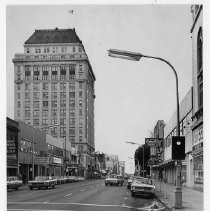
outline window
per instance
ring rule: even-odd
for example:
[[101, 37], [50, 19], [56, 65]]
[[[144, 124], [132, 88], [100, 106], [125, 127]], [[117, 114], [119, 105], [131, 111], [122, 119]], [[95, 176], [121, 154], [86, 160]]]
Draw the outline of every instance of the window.
[[41, 48], [40, 47], [36, 47], [35, 49], [35, 53], [41, 53]]
[[39, 108], [39, 101], [34, 101], [33, 106], [34, 104], [34, 108]]
[[20, 93], [17, 93], [17, 99], [18, 99], [22, 98], [20, 97]]
[[34, 99], [39, 99], [40, 95], [40, 93], [38, 92], [34, 92]]
[[57, 83], [52, 83], [51, 88], [52, 90], [56, 91], [57, 89]]
[[29, 93], [25, 93], [25, 99], [30, 99], [30, 93], [28, 92]]
[[43, 118], [42, 121], [43, 126], [44, 125], [48, 125], [48, 119], [47, 118]]
[[30, 101], [25, 101], [25, 108], [30, 108]]
[[39, 84], [38, 83], [34, 83], [33, 88], [33, 90], [37, 91], [38, 89], [39, 91]]
[[[58, 47], [53, 47], [52, 50], [53, 53], [58, 53]], [[56, 37], [55, 37], [56, 39], [58, 38]]]
[[66, 66], [65, 65], [61, 65], [60, 70], [60, 79], [62, 80], [66, 80]]
[[82, 125], [83, 123], [83, 119], [81, 118], [79, 118], [79, 124]]
[[79, 71], [82, 71], [82, 65], [79, 65]]
[[82, 116], [83, 114], [83, 110], [81, 109], [79, 109], [79, 115]]
[[[28, 53], [30, 53], [30, 48], [27, 48], [26, 51]], [[30, 123], [29, 122], [29, 124], [30, 124]]]
[[30, 66], [25, 66], [25, 80], [31, 80], [31, 77]]
[[69, 114], [71, 116], [75, 116], [75, 109], [70, 109]]
[[43, 83], [43, 90], [48, 90], [49, 84], [47, 83]]
[[70, 118], [69, 121], [70, 126], [71, 125], [75, 125], [75, 118]]
[[83, 82], [80, 81], [79, 84], [79, 88], [82, 89], [83, 87]]
[[78, 52], [82, 52], [82, 48], [80, 46], [78, 50], [80, 51]]
[[34, 110], [33, 113], [33, 115], [37, 117], [38, 115], [39, 117], [39, 110]]
[[42, 80], [49, 80], [49, 67], [47, 66], [43, 66], [42, 69]]
[[43, 101], [43, 107], [48, 107], [48, 101]]
[[82, 97], [82, 91], [79, 91], [79, 97]]
[[51, 69], [52, 70], [52, 74], [51, 79], [53, 80], [57, 80], [58, 78], [58, 67], [56, 66], [52, 66]]
[[[57, 118], [52, 118], [51, 120], [51, 124], [54, 125], [58, 124], [57, 123]], [[55, 111], [57, 112], [56, 109]], [[55, 114], [55, 116], [56, 116], [56, 115]]]
[[70, 100], [70, 104], [69, 102], [70, 107], [73, 107], [74, 109], [75, 105], [75, 100]]
[[57, 134], [58, 128], [57, 127], [53, 127], [52, 129], [51, 127], [51, 133], [54, 137], [58, 135]]
[[61, 92], [60, 94], [60, 98], [66, 98], [66, 92]]
[[75, 83], [70, 82], [69, 85], [69, 89], [75, 89]]
[[83, 128], [81, 127], [79, 127], [79, 134], [82, 134], [83, 132]]
[[60, 121], [60, 125], [66, 125], [66, 118], [61, 118]]
[[20, 85], [17, 85], [17, 90], [20, 90], [21, 86], [20, 88]]
[[75, 47], [72, 48], [73, 52], [75, 52]]
[[60, 90], [61, 90], [65, 91], [66, 89], [66, 83], [61, 83], [60, 86]]
[[74, 98], [75, 96], [75, 92], [70, 92], [69, 95], [70, 98]]
[[21, 106], [20, 105], [20, 101], [17, 102], [17, 107], [20, 108]]
[[36, 80], [40, 80], [40, 74], [38, 68], [38, 66], [34, 66], [33, 69], [34, 74], [33, 79]]
[[75, 134], [75, 127], [70, 127], [69, 130], [70, 135], [71, 134]]
[[79, 100], [79, 107], [82, 107], [82, 100]]
[[60, 133], [61, 135], [65, 135], [66, 133], [66, 127], [60, 127]]
[[17, 116], [20, 117], [20, 110], [17, 110]]
[[49, 53], [50, 52], [50, 48], [49, 47], [45, 47], [44, 49], [44, 53]]
[[203, 43], [202, 28], [200, 28], [198, 33], [197, 42], [197, 75], [198, 91], [198, 108], [201, 108], [203, 105]]
[[66, 107], [66, 101], [65, 100], [61, 100], [60, 103], [60, 107]]
[[57, 107], [57, 101], [52, 101], [52, 107]]
[[[51, 113], [53, 117], [56, 116], [57, 116], [57, 109], [52, 109]], [[54, 123], [57, 124], [57, 123], [58, 122]]]
[[63, 53], [67, 53], [67, 47], [61, 47], [61, 52]]
[[79, 79], [82, 79], [83, 77], [83, 72], [79, 72]]
[[52, 98], [57, 98], [57, 92], [52, 92], [51, 96], [52, 94]]
[[75, 65], [71, 64], [70, 66], [69, 64], [69, 78], [71, 79], [75, 79]]
[[28, 124], [30, 124], [30, 119], [25, 119], [25, 123]]
[[[71, 143], [75, 142], [75, 136], [70, 136], [69, 138]], [[72, 147], [73, 147], [73, 146], [72, 145]]]
[[48, 92], [43, 92], [43, 98], [48, 99]]
[[79, 136], [79, 142], [80, 142], [84, 141], [82, 140], [82, 136]]
[[33, 123], [34, 121], [34, 126], [39, 126], [39, 119], [34, 119], [34, 120]]
[[62, 116], [66, 116], [66, 109], [60, 109], [60, 115]]
[[25, 86], [25, 90], [29, 91], [31, 86], [31, 84], [26, 83]]
[[79, 145], [78, 147], [78, 151], [83, 151], [83, 145]]
[[42, 116], [48, 116], [48, 110], [43, 110], [42, 112]]

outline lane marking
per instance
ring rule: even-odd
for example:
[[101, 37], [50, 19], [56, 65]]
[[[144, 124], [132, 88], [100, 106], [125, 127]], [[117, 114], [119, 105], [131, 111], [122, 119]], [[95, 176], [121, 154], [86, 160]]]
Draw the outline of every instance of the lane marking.
[[86, 189], [82, 189], [80, 190], [81, 192], [85, 190]]
[[[50, 205], [71, 205], [86, 206], [104, 207], [111, 207], [126, 208], [135, 210], [150, 211], [151, 211], [151, 208], [145, 208], [147, 207], [141, 208], [128, 206], [116, 205], [110, 205], [106, 204], [108, 205], [100, 204], [93, 204], [77, 203], [62, 203], [56, 202], [58, 203], [54, 202], [50, 202], [50, 203], [47, 204]], [[41, 205], [39, 204], [43, 205], [43, 202], [9, 202], [6, 204], [34, 204]]]
[[46, 202], [42, 202], [45, 203], [49, 203], [51, 201], [44, 201]]
[[26, 195], [21, 195], [17, 197], [22, 197], [31, 195], [33, 194], [24, 194]]
[[70, 193], [64, 196], [64, 197], [72, 195], [72, 193]]
[[[45, 211], [47, 210], [39, 209], [8, 209], [6, 210], [15, 211]], [[58, 209], [54, 210], [50, 209], [50, 211], [77, 211], [75, 210], [68, 210], [70, 209], [66, 210], [56, 210]]]

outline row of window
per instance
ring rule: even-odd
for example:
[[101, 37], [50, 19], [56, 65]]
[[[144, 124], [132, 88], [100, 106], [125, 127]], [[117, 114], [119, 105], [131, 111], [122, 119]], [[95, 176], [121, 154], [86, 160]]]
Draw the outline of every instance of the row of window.
[[[40, 83], [34, 83], [33, 86], [33, 90], [35, 91], [39, 91], [40, 89]], [[52, 83], [51, 86], [51, 90], [53, 90], [57, 91], [58, 89], [59, 83]], [[29, 83], [25, 83], [25, 91], [30, 91], [31, 89], [31, 85], [33, 84]], [[49, 90], [49, 83], [42, 83], [42, 89], [45, 90]], [[60, 90], [66, 90], [67, 86], [67, 83], [60, 83]], [[75, 89], [75, 82], [70, 82], [69, 85], [69, 89]], [[81, 81], [79, 81], [79, 89], [83, 89], [83, 82]], [[20, 90], [21, 89], [21, 85], [19, 83], [17, 86], [17, 90]]]
[[84, 51], [83, 47], [79, 46], [80, 47], [62, 46], [53, 46], [51, 47], [34, 47], [36, 48], [31, 47], [27, 47], [26, 49], [26, 53], [35, 53], [33, 52], [38, 53], [69, 53], [84, 52]]
[[[35, 108], [39, 108], [40, 106], [40, 101], [33, 101], [33, 107]], [[75, 106], [75, 100], [70, 100], [69, 103], [69, 107], [70, 107], [74, 108]], [[25, 101], [25, 108], [30, 108], [31, 106], [31, 101]], [[60, 107], [66, 107], [66, 101], [61, 100], [60, 103]], [[52, 101], [52, 107], [57, 107], [57, 101]], [[79, 107], [82, 107], [83, 105], [83, 100], [79, 100]], [[21, 108], [21, 103], [19, 100], [17, 103], [17, 108]], [[42, 106], [47, 105], [44, 102], [46, 101], [42, 101]], [[44, 113], [44, 110], [43, 111]]]
[[[57, 115], [59, 111], [56, 109], [52, 109], [51, 112], [51, 116], [54, 117], [59, 116]], [[60, 109], [60, 116], [66, 116], [66, 109]], [[75, 116], [75, 109], [69, 109], [69, 116]], [[25, 110], [25, 117], [30, 117], [31, 115], [31, 110]], [[33, 112], [33, 116], [38, 116], [36, 117], [40, 116], [40, 111], [38, 110], [34, 110]], [[42, 112], [42, 116], [48, 116], [48, 113], [50, 112], [46, 111], [43, 110]], [[79, 115], [82, 116], [83, 114], [83, 109], [79, 109]], [[18, 114], [20, 117], [20, 110], [18, 110]]]
[[[31, 94], [30, 92], [26, 92], [24, 98], [25, 99], [39, 99], [40, 97], [40, 92], [34, 92], [32, 97], [31, 98]], [[45, 99], [49, 98], [49, 93], [47, 92], [43, 92], [42, 95], [43, 98]], [[76, 96], [75, 92], [69, 92], [69, 97], [71, 98], [75, 98]], [[52, 98], [56, 98], [58, 97], [58, 93], [56, 92], [52, 92], [51, 94]], [[67, 96], [66, 97], [66, 92], [60, 92], [60, 98], [66, 98]], [[83, 96], [83, 92], [81, 91], [79, 91], [78, 96], [81, 98]], [[21, 99], [21, 93], [17, 93], [17, 99]], [[49, 102], [47, 101], [42, 101], [45, 102]]]

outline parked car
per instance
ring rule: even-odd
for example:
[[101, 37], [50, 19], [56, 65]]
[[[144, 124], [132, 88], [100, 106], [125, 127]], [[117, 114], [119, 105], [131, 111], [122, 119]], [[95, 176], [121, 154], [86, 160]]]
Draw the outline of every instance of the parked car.
[[54, 188], [56, 184], [56, 180], [54, 179], [50, 176], [37, 176], [36, 178], [35, 176], [35, 180], [31, 181], [28, 182], [28, 188], [29, 186], [30, 190], [32, 190], [35, 188], [41, 189], [40, 188], [44, 187], [48, 189], [50, 188]]
[[68, 178], [68, 182], [74, 183], [72, 182], [78, 182], [78, 178], [75, 176], [69, 176]]
[[110, 186], [114, 185], [118, 185], [116, 186], [121, 185], [122, 186], [124, 182], [124, 178], [122, 176], [118, 175], [111, 175], [105, 179], [105, 186], [110, 185]]
[[21, 180], [16, 176], [10, 176], [12, 177], [7, 177], [7, 189], [13, 189], [18, 190], [19, 187], [23, 184], [22, 180]]
[[136, 195], [148, 196], [149, 197], [153, 198], [155, 195], [155, 186], [150, 183], [152, 183], [151, 180], [150, 180], [146, 178], [142, 178], [140, 179], [134, 179], [132, 183], [131, 184], [131, 195], [132, 197]]
[[56, 181], [56, 185], [62, 184], [61, 183], [61, 178], [58, 176], [53, 176], [52, 178]]
[[86, 179], [83, 177], [78, 177], [77, 180], [80, 181], [84, 181]]

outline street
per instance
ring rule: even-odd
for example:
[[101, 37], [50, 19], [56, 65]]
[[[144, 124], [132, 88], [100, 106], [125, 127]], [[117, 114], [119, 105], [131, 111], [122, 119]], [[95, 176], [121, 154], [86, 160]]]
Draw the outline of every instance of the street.
[[[156, 207], [163, 207], [157, 199], [153, 199], [138, 197], [131, 197], [130, 189], [129, 191], [126, 186], [126, 180], [122, 186], [104, 186], [104, 180], [87, 180], [83, 182], [73, 183], [68, 183], [60, 185], [56, 185], [55, 189], [42, 189], [40, 190], [36, 189], [31, 191], [27, 188], [16, 191], [7, 191], [7, 207], [9, 211], [20, 211], [18, 210], [27, 211], [53, 210], [68, 211], [93, 211], [95, 210], [103, 211], [132, 210], [151, 210], [151, 207], [156, 203], [159, 205]], [[168, 210], [165, 208], [160, 209], [152, 209], [155, 210]]]

